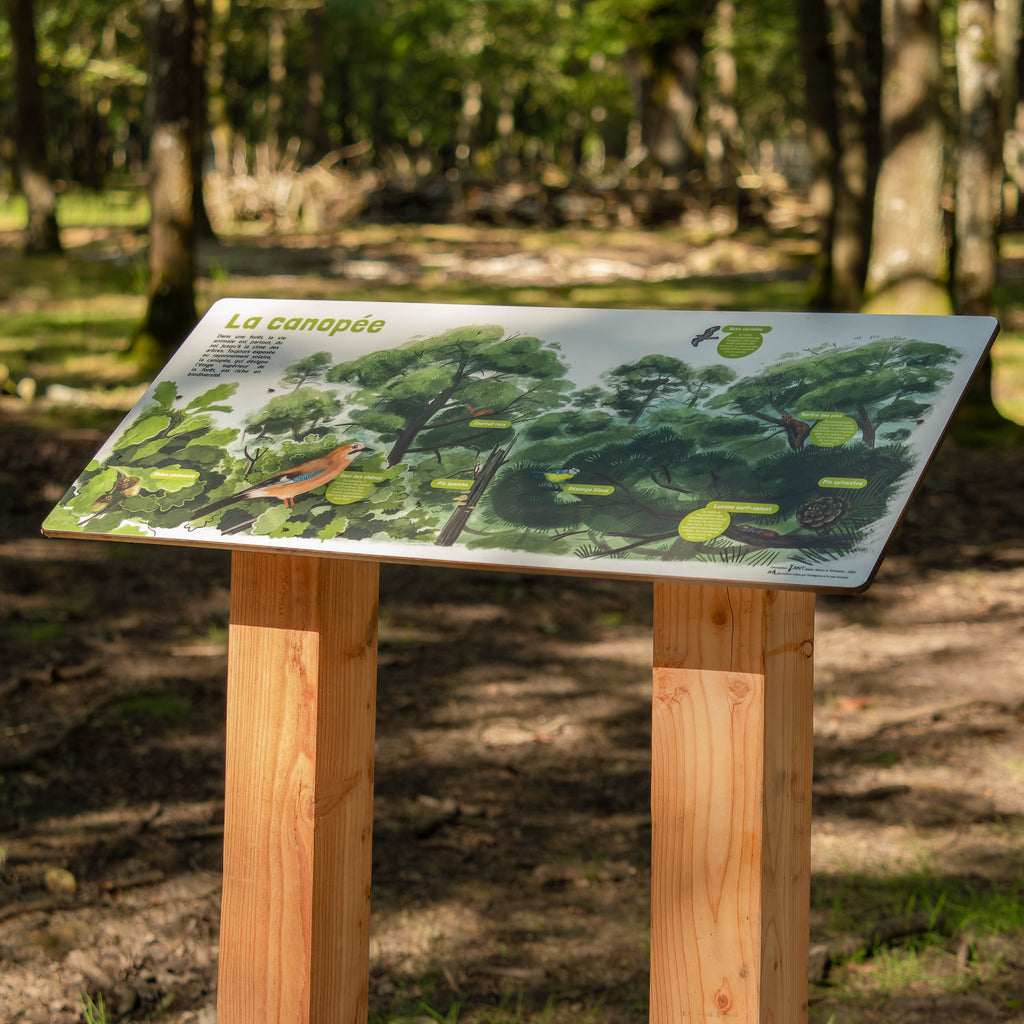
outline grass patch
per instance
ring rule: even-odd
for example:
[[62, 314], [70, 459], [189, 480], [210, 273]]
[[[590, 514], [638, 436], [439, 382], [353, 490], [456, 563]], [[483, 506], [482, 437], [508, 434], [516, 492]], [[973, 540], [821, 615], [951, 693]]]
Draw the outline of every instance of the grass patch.
[[119, 700], [115, 706], [115, 710], [126, 717], [160, 720], [167, 722], [177, 722], [186, 718], [191, 708], [191, 702], [187, 697], [177, 694], [157, 693], [132, 695]]
[[[150, 216], [149, 198], [145, 190], [133, 189], [112, 189], [101, 192], [71, 191], [57, 195], [57, 220], [61, 228], [84, 227], [117, 227], [139, 229], [147, 229]], [[0, 202], [0, 231], [22, 230], [27, 222], [27, 209], [24, 197], [20, 193], [11, 195]]]
[[997, 338], [992, 351], [993, 373], [993, 399], [1002, 415], [1024, 425], [1024, 334], [1011, 331], [1003, 331]]
[[80, 998], [80, 1010], [84, 1024], [111, 1024], [111, 1019], [108, 1013], [102, 994], [99, 994], [95, 1000], [88, 994], [83, 994]]
[[953, 935], [966, 930], [1011, 932], [1024, 935], [1024, 872], [1011, 886], [956, 876], [936, 876], [925, 867], [904, 874], [881, 877], [858, 873], [837, 876], [817, 886], [813, 899], [818, 908], [828, 908], [831, 913], [830, 928], [842, 932], [857, 931], [872, 925], [880, 919], [923, 914], [933, 920], [936, 928]]
[[9, 623], [7, 628], [12, 639], [29, 646], [55, 642], [62, 639], [66, 636], [66, 628], [60, 622], [40, 621], [14, 621]]
[[[804, 310], [810, 299], [807, 238], [772, 237], [756, 229], [728, 239], [699, 240], [676, 227], [651, 230], [495, 228], [466, 225], [369, 225], [344, 228], [321, 239], [294, 237], [249, 239], [225, 236], [210, 256], [211, 268], [196, 281], [200, 312], [224, 296], [303, 299], [349, 299], [367, 303], [423, 301], [459, 303], [615, 308]], [[36, 395], [57, 383], [81, 390], [133, 387], [146, 379], [147, 371], [129, 356], [130, 343], [145, 314], [143, 235], [148, 224], [148, 200], [143, 192], [125, 189], [98, 193], [70, 192], [58, 198], [61, 226], [97, 230], [70, 236], [66, 253], [57, 257], [27, 257], [12, 249], [0, 252], [0, 303], [7, 308], [0, 330], [0, 385], [10, 394], [24, 377], [36, 382]], [[471, 261], [506, 255], [561, 254], [567, 261], [630, 254], [642, 265], [685, 261], [706, 248], [723, 256], [725, 270], [658, 280], [633, 280], [545, 287], [542, 283], [512, 284], [448, 274], [445, 268], [454, 259]], [[995, 400], [1002, 414], [1024, 424], [1024, 333], [1005, 328], [993, 351]], [[409, 280], [359, 279], [333, 267], [330, 254], [339, 250], [354, 261], [386, 261], [412, 269]], [[1009, 280], [996, 291], [997, 311], [1005, 325], [1024, 321], [1024, 284]], [[0, 203], [0, 230], [20, 230], [25, 220], [24, 199], [13, 195]], [[1010, 259], [1024, 249], [1024, 237], [1009, 244]], [[320, 244], [324, 259], [308, 259]], [[774, 268], [748, 274], [745, 266]]]
[[187, 719], [192, 709], [192, 701], [185, 695], [170, 693], [146, 693], [125, 696], [109, 703], [91, 724], [107, 733], [135, 737], [153, 735], [181, 724]]
[[826, 991], [850, 1000], [876, 1000], [881, 996], [909, 995], [947, 995], [967, 992], [997, 981], [1013, 963], [1024, 939], [1024, 874], [1008, 884], [961, 876], [936, 876], [924, 868], [901, 875], [881, 877], [855, 874], [840, 876], [816, 885], [812, 902], [828, 912], [830, 930], [840, 935], [866, 933], [883, 921], [905, 919], [908, 923], [907, 934], [873, 950], [862, 949], [833, 966]]
[[560, 1007], [554, 998], [549, 998], [542, 1006], [534, 1007], [527, 996], [522, 992], [505, 994], [495, 1005], [465, 1006], [459, 1002], [434, 1006], [432, 1000], [417, 999], [411, 1002], [398, 1004], [394, 1009], [370, 1015], [370, 1024], [568, 1024], [595, 1024], [602, 1019], [599, 1008], [588, 1012], [576, 1006]]

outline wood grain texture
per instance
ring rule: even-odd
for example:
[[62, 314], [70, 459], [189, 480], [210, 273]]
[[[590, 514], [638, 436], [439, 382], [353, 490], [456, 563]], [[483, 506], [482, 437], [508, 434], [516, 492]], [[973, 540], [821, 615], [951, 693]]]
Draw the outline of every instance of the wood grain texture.
[[656, 582], [655, 587], [652, 769], [652, 891], [651, 1024], [685, 1024], [690, 1021], [732, 1020], [752, 1024], [795, 1024], [806, 1019], [810, 852], [810, 802], [812, 739], [813, 594]]
[[378, 571], [377, 563], [240, 551], [233, 553], [229, 650], [225, 840], [217, 1020], [222, 1024], [363, 1024], [367, 1016], [369, 916], [377, 629]]

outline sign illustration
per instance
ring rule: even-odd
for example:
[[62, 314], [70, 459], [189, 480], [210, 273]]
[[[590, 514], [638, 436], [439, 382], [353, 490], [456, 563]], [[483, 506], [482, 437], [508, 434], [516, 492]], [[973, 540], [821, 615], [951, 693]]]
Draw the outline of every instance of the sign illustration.
[[48, 517], [43, 531], [51, 535], [269, 548], [384, 559], [821, 589], [858, 589], [867, 584], [953, 412], [998, 329], [992, 318], [603, 310], [227, 299], [215, 305]]

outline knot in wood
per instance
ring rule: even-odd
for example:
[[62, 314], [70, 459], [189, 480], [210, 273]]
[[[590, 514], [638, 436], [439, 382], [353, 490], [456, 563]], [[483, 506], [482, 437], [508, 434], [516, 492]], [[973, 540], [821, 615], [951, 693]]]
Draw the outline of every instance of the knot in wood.
[[749, 695], [751, 691], [751, 687], [748, 681], [742, 678], [734, 678], [729, 683], [729, 692], [734, 701], [738, 702], [746, 699]]
[[804, 657], [809, 658], [813, 655], [814, 645], [813, 640], [805, 640], [800, 646], [799, 651]]
[[727, 1013], [732, 1009], [733, 1003], [731, 992], [727, 979], [723, 979], [722, 984], [714, 994], [713, 999], [716, 1009], [722, 1013]]
[[724, 609], [719, 608], [712, 611], [710, 615], [710, 619], [712, 624], [718, 627], [721, 627], [727, 624], [729, 620], [729, 613]]
[[687, 696], [689, 690], [678, 671], [655, 668], [653, 675], [653, 682], [654, 698], [659, 702], [666, 705], [674, 704]]

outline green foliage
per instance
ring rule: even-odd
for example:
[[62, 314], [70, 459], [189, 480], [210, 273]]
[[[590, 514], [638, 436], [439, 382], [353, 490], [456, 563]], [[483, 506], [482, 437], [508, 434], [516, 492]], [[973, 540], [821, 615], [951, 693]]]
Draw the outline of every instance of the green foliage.
[[102, 994], [98, 995], [95, 1000], [87, 993], [80, 996], [80, 1010], [84, 1024], [111, 1024], [111, 1019], [108, 1014]]
[[[613, 161], [625, 158], [637, 105], [629, 82], [627, 54], [656, 51], [672, 34], [706, 31], [711, 4], [672, 6], [648, 0], [592, 0], [585, 4], [539, 0], [456, 0], [427, 5], [418, 0], [327, 0], [322, 18], [309, 18], [301, 8], [284, 9], [240, 0], [227, 23], [213, 19], [211, 43], [224, 59], [213, 79], [224, 83], [217, 97], [236, 136], [255, 147], [277, 129], [281, 138], [304, 137], [303, 114], [316, 41], [330, 57], [325, 66], [323, 117], [330, 147], [372, 141], [363, 161], [392, 168], [395, 160], [417, 173], [438, 173], [455, 166], [498, 178], [509, 161], [532, 168], [587, 169], [582, 157], [594, 156], [593, 173], [601, 173], [605, 152]], [[58, 178], [97, 187], [140, 170], [144, 149], [137, 134], [144, 117], [147, 70], [143, 5], [67, 5], [48, 0], [36, 4], [40, 73], [51, 128], [50, 161]], [[797, 75], [795, 10], [779, 0], [738, 5], [733, 39], [705, 35], [709, 63], [718, 49], [731, 46], [738, 64], [737, 100], [745, 128], [756, 139], [787, 134], [800, 112], [801, 78]], [[285, 21], [284, 79], [272, 74], [269, 42], [271, 18]], [[0, 20], [0, 57], [9, 67], [10, 43], [5, 19]], [[0, 81], [0, 104], [11, 104], [9, 75]], [[467, 97], [473, 96], [474, 113], [459, 117]], [[267, 101], [273, 88], [283, 93], [280, 107]], [[273, 109], [284, 123], [271, 125]]]
[[334, 396], [323, 390], [307, 386], [297, 386], [293, 391], [273, 398], [259, 411], [246, 419], [246, 434], [253, 435], [256, 442], [269, 437], [287, 435], [296, 440], [309, 436], [324, 437], [330, 432], [330, 423], [341, 413], [342, 405]]
[[613, 392], [608, 400], [612, 408], [628, 417], [631, 425], [637, 423], [651, 407], [673, 396], [684, 396], [684, 405], [692, 407], [703, 397], [734, 379], [735, 373], [727, 367], [719, 365], [696, 370], [678, 358], [659, 355], [647, 355], [634, 363], [621, 366], [603, 376]]
[[399, 349], [373, 353], [329, 370], [327, 381], [356, 384], [359, 388], [352, 400], [351, 420], [357, 427], [375, 432], [390, 447], [388, 465], [400, 464], [409, 456], [461, 448], [478, 453], [505, 439], [505, 431], [474, 427], [482, 418], [510, 424], [542, 412], [559, 402], [572, 386], [564, 379], [565, 367], [552, 346], [534, 337], [507, 338], [499, 326], [455, 328], [431, 339], [413, 342]]
[[226, 473], [218, 473], [219, 466], [226, 461], [226, 449], [238, 435], [238, 429], [216, 425], [215, 414], [231, 409], [225, 402], [237, 390], [237, 384], [220, 384], [184, 404], [180, 404], [175, 383], [164, 381], [154, 389], [149, 401], [127, 431], [120, 435], [103, 463], [93, 461], [79, 480], [79, 489], [65, 497], [60, 516], [71, 514], [109, 532], [143, 534], [150, 532], [145, 524], [154, 520], [178, 525], [186, 519], [188, 502], [200, 496], [211, 481], [223, 480]]
[[[926, 990], [944, 994], [972, 991], [981, 983], [1000, 977], [1012, 964], [1013, 951], [1019, 948], [1024, 931], [1024, 883], [994, 885], [978, 877], [937, 876], [926, 863], [906, 870], [889, 871], [883, 877], [856, 873], [821, 880], [812, 891], [812, 900], [829, 914], [829, 928], [846, 934], [869, 933], [882, 920], [915, 920], [916, 927], [897, 944], [874, 949], [869, 959], [864, 948], [834, 966], [829, 979], [832, 990], [848, 997], [867, 995], [876, 1003], [881, 994], [893, 995]], [[954, 941], [967, 953], [954, 970], [949, 948]]]
[[[148, 227], [150, 212], [149, 200], [146, 192], [138, 189], [111, 189], [98, 193], [77, 190], [60, 194], [57, 198], [57, 215], [60, 227], [118, 227], [141, 229]], [[0, 202], [0, 230], [18, 230], [26, 223], [27, 208], [24, 196], [19, 194], [5, 197]]]

